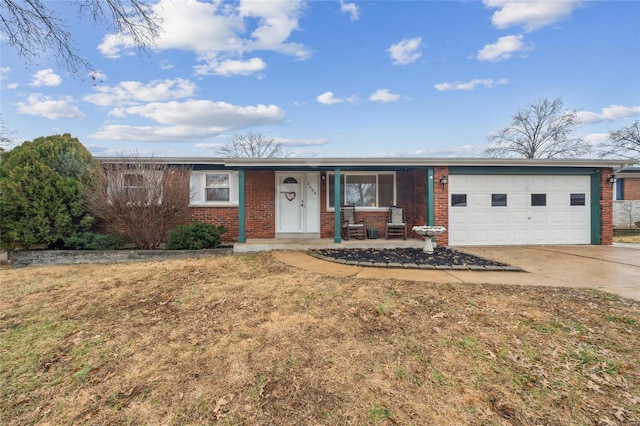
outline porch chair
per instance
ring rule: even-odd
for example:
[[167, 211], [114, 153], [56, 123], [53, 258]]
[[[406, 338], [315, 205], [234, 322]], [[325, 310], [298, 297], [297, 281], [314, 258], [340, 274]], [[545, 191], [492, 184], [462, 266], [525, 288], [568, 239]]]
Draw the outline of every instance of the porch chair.
[[341, 222], [343, 238], [349, 241], [352, 237], [359, 239], [365, 239], [365, 226], [364, 221], [360, 220], [361, 221], [356, 220], [355, 215], [355, 206], [350, 205], [348, 206], [341, 206]]
[[402, 236], [406, 241], [407, 233], [406, 228], [406, 223], [404, 215], [404, 208], [395, 206], [391, 206], [389, 209], [389, 218], [386, 227], [386, 240], [393, 236]]

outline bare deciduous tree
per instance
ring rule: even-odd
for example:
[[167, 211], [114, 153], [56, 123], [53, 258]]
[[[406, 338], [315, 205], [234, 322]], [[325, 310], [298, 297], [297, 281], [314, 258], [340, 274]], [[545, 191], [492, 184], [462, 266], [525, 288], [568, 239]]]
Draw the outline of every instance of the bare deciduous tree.
[[123, 233], [139, 248], [148, 249], [157, 249], [165, 240], [168, 232], [184, 214], [190, 201], [189, 183], [190, 175], [190, 168], [170, 165], [151, 158], [142, 158], [136, 155], [124, 155], [111, 161], [102, 162], [85, 185], [84, 197], [87, 208], [95, 217], [99, 218], [109, 231]]
[[599, 155], [602, 157], [619, 157], [626, 158], [631, 160], [640, 161], [640, 121], [636, 120], [632, 125], [623, 128], [619, 130], [610, 132], [608, 137], [608, 141], [601, 145]]
[[7, 124], [2, 117], [0, 113], [0, 152], [8, 151], [13, 148], [16, 144], [14, 133], [15, 132], [8, 128]]
[[259, 133], [250, 133], [252, 132], [243, 135], [235, 134], [231, 141], [219, 148], [216, 152], [219, 156], [230, 158], [276, 158], [289, 156], [280, 142], [276, 142], [274, 138], [268, 138]]
[[[90, 63], [77, 52], [66, 22], [41, 0], [0, 0], [0, 31], [7, 43], [15, 49], [19, 57], [27, 64], [31, 64], [47, 51], [51, 51], [61, 67], [66, 69], [73, 74], [79, 74], [83, 71], [92, 71]], [[145, 0], [84, 0], [77, 3], [79, 19], [87, 15], [96, 24], [104, 26], [116, 33], [130, 38], [134, 46], [143, 49], [153, 43], [158, 34], [158, 18]]]
[[518, 157], [531, 159], [538, 158], [566, 158], [575, 157], [589, 153], [591, 149], [590, 145], [579, 138], [572, 138], [572, 133], [582, 125], [576, 111], [564, 111], [561, 97], [551, 101], [545, 98], [535, 104], [531, 104], [525, 109], [518, 111], [512, 118], [511, 126], [504, 128], [496, 135], [489, 137], [489, 141], [493, 143], [485, 151], [485, 155], [492, 157]]

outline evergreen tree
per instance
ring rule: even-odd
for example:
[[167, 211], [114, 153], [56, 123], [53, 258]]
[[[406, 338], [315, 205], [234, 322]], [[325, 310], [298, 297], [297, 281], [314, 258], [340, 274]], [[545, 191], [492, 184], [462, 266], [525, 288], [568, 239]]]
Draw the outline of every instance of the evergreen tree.
[[88, 227], [93, 222], [93, 218], [87, 214], [83, 206], [81, 181], [94, 164], [92, 156], [80, 142], [69, 134], [64, 134], [37, 138], [31, 142], [26, 142], [10, 151], [1, 154], [2, 160], [0, 164], [0, 246], [7, 249], [24, 248], [49, 248], [62, 246], [63, 240]]

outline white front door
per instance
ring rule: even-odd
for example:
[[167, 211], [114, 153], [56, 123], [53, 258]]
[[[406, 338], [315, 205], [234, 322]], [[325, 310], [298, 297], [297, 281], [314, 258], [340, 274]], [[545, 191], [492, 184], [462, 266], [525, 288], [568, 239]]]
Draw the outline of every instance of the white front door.
[[292, 172], [290, 173], [276, 173], [276, 232], [280, 236], [300, 236], [319, 237], [320, 227], [320, 200], [319, 173]]

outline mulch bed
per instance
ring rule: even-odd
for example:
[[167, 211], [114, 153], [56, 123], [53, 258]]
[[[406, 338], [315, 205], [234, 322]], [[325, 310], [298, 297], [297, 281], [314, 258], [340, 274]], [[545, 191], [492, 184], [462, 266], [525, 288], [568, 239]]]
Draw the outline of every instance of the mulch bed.
[[420, 269], [468, 270], [481, 271], [523, 271], [520, 268], [458, 251], [445, 247], [436, 247], [433, 254], [427, 254], [420, 248], [369, 249], [308, 249], [308, 254], [321, 259], [351, 265], [375, 267], [409, 268]]

